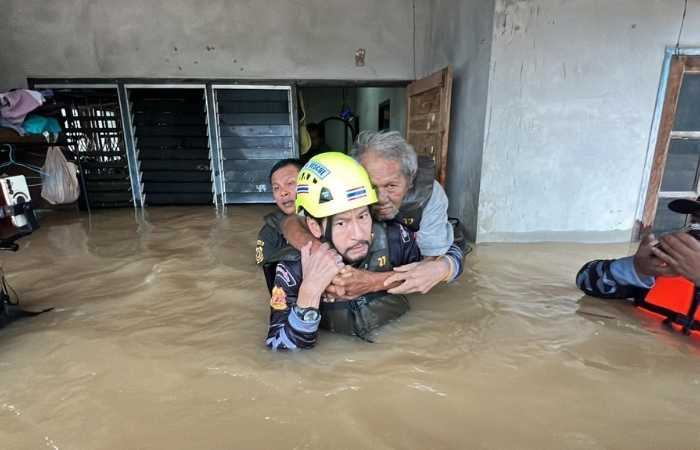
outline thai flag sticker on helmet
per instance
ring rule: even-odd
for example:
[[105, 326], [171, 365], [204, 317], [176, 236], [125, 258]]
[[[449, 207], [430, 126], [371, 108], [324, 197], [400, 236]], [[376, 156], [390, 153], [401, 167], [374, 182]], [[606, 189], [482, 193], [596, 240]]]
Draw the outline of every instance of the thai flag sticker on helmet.
[[355, 200], [366, 197], [367, 195], [367, 191], [365, 187], [355, 187], [357, 188], [350, 189], [346, 191], [346, 196], [349, 201]]
[[309, 192], [309, 186], [307, 185], [301, 184], [303, 185], [297, 185], [297, 189], [296, 190], [297, 194], [304, 193], [304, 194], [308, 194]]

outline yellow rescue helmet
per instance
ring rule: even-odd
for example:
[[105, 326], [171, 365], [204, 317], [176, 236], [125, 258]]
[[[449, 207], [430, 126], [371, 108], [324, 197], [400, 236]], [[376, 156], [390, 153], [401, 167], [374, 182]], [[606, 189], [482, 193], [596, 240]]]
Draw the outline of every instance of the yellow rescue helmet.
[[297, 181], [296, 213], [304, 211], [316, 218], [324, 218], [360, 207], [370, 205], [377, 202], [377, 197], [366, 170], [356, 161], [345, 154], [338, 152], [325, 152], [314, 157], [300, 170]]

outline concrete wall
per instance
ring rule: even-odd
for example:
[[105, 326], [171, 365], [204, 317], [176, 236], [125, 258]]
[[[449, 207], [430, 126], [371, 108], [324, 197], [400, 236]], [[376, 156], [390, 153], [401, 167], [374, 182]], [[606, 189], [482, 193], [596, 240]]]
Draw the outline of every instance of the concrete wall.
[[[681, 0], [497, 0], [494, 21], [487, 132], [483, 161], [478, 227], [478, 241], [587, 240], [625, 240], [630, 238], [636, 211], [665, 46], [676, 44], [683, 5]], [[690, 0], [681, 46], [700, 46], [700, 1]]]
[[[0, 88], [24, 86], [27, 77], [192, 77], [217, 78], [409, 79], [414, 75], [412, 45], [413, 13], [411, 0], [236, 0], [65, 0], [61, 1], [3, 0], [0, 15]], [[419, 33], [425, 34], [426, 10], [420, 0], [417, 9], [416, 28]], [[356, 67], [353, 56], [357, 48], [366, 48], [366, 67]], [[417, 44], [422, 52], [422, 40]]]
[[465, 224], [472, 240], [476, 237], [477, 215], [479, 196], [489, 73], [489, 64], [492, 35], [494, 0], [433, 0], [431, 4], [428, 41], [421, 71], [424, 76], [449, 64], [453, 66], [454, 74], [451, 125], [448, 159], [447, 192], [450, 200], [450, 214], [461, 219]]
[[357, 93], [357, 107], [356, 112], [360, 118], [360, 126], [361, 130], [378, 130], [378, 110], [379, 104], [390, 99], [390, 130], [394, 131], [398, 131], [405, 136], [406, 115], [406, 89], [402, 87], [397, 88], [358, 88]]

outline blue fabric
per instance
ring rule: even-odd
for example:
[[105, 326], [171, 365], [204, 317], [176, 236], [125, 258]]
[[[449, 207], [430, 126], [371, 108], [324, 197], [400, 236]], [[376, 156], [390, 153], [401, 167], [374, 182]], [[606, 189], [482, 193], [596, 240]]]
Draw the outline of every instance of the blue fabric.
[[59, 134], [62, 130], [58, 122], [55, 118], [51, 118], [35, 115], [31, 115], [26, 119], [22, 125], [27, 134], [35, 134], [33, 135], [41, 134], [45, 131], [54, 134]]
[[458, 278], [463, 272], [463, 261], [464, 255], [462, 251], [456, 244], [452, 244], [445, 255], [446, 257], [451, 259], [455, 268], [455, 270], [448, 282], [451, 282]]
[[453, 228], [449, 222], [447, 212], [449, 203], [445, 192], [441, 185], [436, 181], [434, 181], [432, 193], [430, 198], [425, 206], [420, 223], [420, 227], [417, 233], [417, 242], [423, 257], [444, 255], [453, 243], [454, 239]]
[[611, 263], [610, 270], [613, 276], [618, 283], [625, 285], [629, 285], [648, 289], [654, 286], [655, 278], [651, 276], [640, 276], [636, 271], [633, 260], [633, 256], [622, 258], [616, 260]]
[[298, 348], [294, 342], [288, 337], [284, 329], [283, 325], [277, 327], [279, 332], [272, 336], [271, 336], [266, 339], [266, 345], [274, 350], [285, 349], [293, 350]]
[[289, 325], [296, 330], [301, 332], [308, 333], [313, 333], [317, 331], [320, 323], [320, 316], [316, 321], [312, 322], [306, 322], [300, 319], [294, 311], [289, 314], [288, 319]]

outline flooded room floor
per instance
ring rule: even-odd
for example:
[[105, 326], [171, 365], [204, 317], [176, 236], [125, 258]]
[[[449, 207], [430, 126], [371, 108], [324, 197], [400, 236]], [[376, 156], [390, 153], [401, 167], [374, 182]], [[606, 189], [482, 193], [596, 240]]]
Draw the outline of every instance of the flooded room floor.
[[270, 301], [261, 271], [254, 265], [255, 238], [267, 206], [229, 207], [223, 218], [207, 207], [146, 209], [142, 218], [132, 210], [97, 211], [90, 220], [73, 212], [54, 213], [42, 219], [42, 228], [21, 242], [20, 252], [1, 254], [3, 268], [26, 309], [56, 308], [44, 315], [15, 322], [0, 331], [0, 449], [267, 449], [271, 448], [388, 449], [545, 449], [700, 448], [700, 339], [677, 335], [622, 301], [605, 301], [582, 296], [573, 283], [576, 271], [588, 259], [628, 255], [631, 245], [523, 244], [480, 245], [469, 258], [461, 280], [425, 296], [410, 296], [412, 310], [402, 319], [380, 330], [373, 343], [322, 332], [316, 349], [295, 353], [272, 353], [264, 345]]

